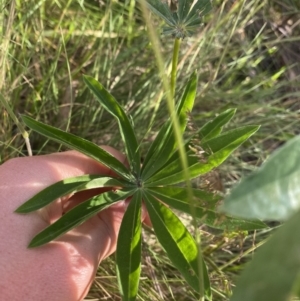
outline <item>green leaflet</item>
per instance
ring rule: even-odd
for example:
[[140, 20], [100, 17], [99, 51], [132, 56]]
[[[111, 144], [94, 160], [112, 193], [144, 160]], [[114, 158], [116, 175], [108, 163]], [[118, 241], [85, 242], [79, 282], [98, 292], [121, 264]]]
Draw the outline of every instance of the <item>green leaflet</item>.
[[40, 246], [49, 242], [57, 238], [73, 228], [79, 225], [102, 210], [110, 206], [116, 202], [125, 199], [134, 193], [134, 191], [129, 189], [125, 190], [125, 189], [114, 192], [110, 191], [94, 197], [80, 204], [73, 208], [55, 222], [42, 231], [33, 238], [28, 247], [31, 248]]
[[182, 274], [185, 279], [189, 284], [192, 287], [203, 296], [205, 295], [209, 295], [210, 290], [210, 286], [207, 282], [208, 276], [205, 274], [206, 270], [204, 267], [200, 273], [199, 269], [199, 264], [198, 260], [201, 260], [200, 265], [204, 265], [196, 243], [191, 235], [176, 215], [169, 209], [161, 203], [157, 201], [153, 196], [146, 191], [144, 191], [144, 198], [147, 209], [149, 215], [156, 235], [160, 243], [168, 254], [168, 256], [174, 265]]
[[230, 195], [226, 198], [222, 209], [227, 212], [233, 215], [251, 219], [256, 218], [264, 220], [277, 220], [282, 221], [288, 218], [300, 208], [300, 191], [299, 187], [300, 179], [300, 135], [289, 141], [282, 147], [271, 155], [269, 159], [262, 166], [259, 170], [243, 180], [237, 187], [233, 189]]
[[201, 145], [205, 149], [210, 148], [208, 149], [214, 153], [214, 154], [222, 150], [227, 148], [230, 149], [232, 145], [234, 145], [232, 146], [239, 145], [238, 146], [245, 141], [259, 129], [259, 126], [254, 125], [250, 125], [248, 126], [244, 126], [225, 132], [218, 136], [208, 140]]
[[47, 205], [53, 201], [63, 196], [80, 191], [85, 190], [102, 187], [119, 187], [128, 186], [128, 182], [104, 176], [94, 175], [84, 175], [78, 177], [70, 178], [60, 181], [54, 184], [49, 186], [40, 192], [16, 209], [16, 213], [28, 213], [39, 209]]
[[136, 137], [134, 131], [128, 118], [126, 114], [123, 109], [113, 96], [97, 81], [93, 78], [85, 75], [83, 78], [85, 82], [89, 88], [94, 94], [103, 107], [113, 116], [117, 119], [122, 139], [124, 143], [130, 166], [131, 166], [133, 171], [138, 175], [140, 174], [140, 152]]
[[141, 268], [141, 201], [142, 203], [141, 192], [137, 191], [130, 202], [122, 221], [118, 238], [116, 254], [116, 264], [119, 286], [123, 301], [135, 301], [138, 291]]
[[27, 126], [40, 134], [45, 136], [70, 148], [76, 150], [97, 161], [110, 168], [119, 175], [123, 178], [131, 180], [132, 177], [127, 168], [123, 164], [110, 154], [95, 144], [89, 141], [69, 133], [63, 131], [56, 128], [37, 121], [27, 116], [22, 116], [22, 119]]
[[[147, 179], [157, 172], [158, 170], [162, 168], [174, 152], [177, 143], [173, 132], [173, 128], [170, 120], [163, 125], [156, 138], [150, 147], [145, 159], [142, 170], [142, 174], [143, 180]], [[191, 111], [193, 107], [196, 94], [197, 84], [197, 74], [194, 72], [191, 76], [177, 105], [176, 112], [179, 119], [179, 122], [182, 133], [184, 133], [187, 123], [188, 115]]]
[[202, 142], [203, 142], [209, 139], [216, 137], [221, 133], [223, 126], [229, 122], [235, 114], [236, 113], [236, 109], [228, 109], [220, 114], [212, 120], [208, 122], [203, 126], [201, 128], [199, 132], [199, 137], [201, 141]]
[[[227, 159], [232, 152], [236, 149], [259, 129], [259, 126], [246, 126], [225, 133], [215, 138], [206, 141], [204, 147], [216, 152], [207, 157], [207, 162], [201, 162], [194, 156], [188, 155], [189, 169], [190, 179], [192, 179], [207, 173], [221, 164]], [[184, 171], [180, 170], [179, 162], [175, 161], [166, 166], [160, 171], [147, 181], [148, 186], [152, 186], [169, 185], [179, 183], [184, 181]]]
[[[147, 5], [150, 10], [155, 14], [163, 19], [167, 24], [171, 26], [176, 24], [176, 20], [173, 15], [168, 6], [167, 3], [164, 2], [160, 0], [146, 0]], [[140, 0], [138, 1], [142, 1], [144, 0]]]
[[291, 296], [295, 283], [299, 288], [299, 282], [300, 260], [299, 254], [300, 246], [300, 239], [299, 235], [300, 229], [300, 210], [292, 218], [276, 231], [268, 241], [255, 253], [253, 258], [243, 272], [238, 280], [230, 301], [267, 301], [265, 300], [279, 301], [292, 300]]
[[[212, 9], [212, 1], [210, 0], [198, 0], [194, 5], [190, 11], [188, 15], [187, 19], [192, 21], [195, 17], [200, 15], [201, 17], [209, 13]], [[189, 23], [189, 21], [186, 22]]]
[[[216, 195], [196, 189], [192, 189], [194, 200], [189, 200], [189, 194], [186, 188], [176, 187], [150, 187], [147, 191], [156, 198], [177, 210], [190, 214], [194, 213], [196, 217], [200, 219], [201, 223], [208, 225], [211, 227], [228, 231], [238, 231], [247, 230], [247, 231], [267, 228], [267, 225], [260, 221], [256, 220], [251, 221], [247, 220], [242, 220], [221, 214], [217, 210], [218, 201], [222, 198], [220, 196]], [[193, 206], [193, 209], [190, 207]]]

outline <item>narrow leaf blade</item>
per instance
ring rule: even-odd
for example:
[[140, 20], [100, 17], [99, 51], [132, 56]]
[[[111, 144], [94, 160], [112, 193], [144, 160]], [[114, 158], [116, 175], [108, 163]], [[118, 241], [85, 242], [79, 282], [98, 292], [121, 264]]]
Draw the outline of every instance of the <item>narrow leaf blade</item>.
[[59, 219], [55, 222], [39, 233], [33, 238], [28, 247], [31, 248], [37, 247], [45, 244], [55, 239], [69, 231], [82, 223], [102, 210], [110, 206], [117, 201], [125, 199], [134, 193], [132, 190], [124, 190], [126, 189], [115, 192], [107, 192], [100, 195], [94, 197], [80, 204], [73, 208]]
[[192, 189], [194, 200], [189, 200], [189, 195], [186, 188], [176, 187], [153, 187], [148, 189], [148, 192], [153, 196], [164, 203], [176, 209], [191, 215], [192, 214], [196, 214], [194, 215], [202, 221], [200, 222], [214, 228], [229, 231], [240, 231], [247, 230], [247, 231], [268, 228], [263, 222], [256, 220], [242, 220], [228, 216], [227, 216], [217, 211], [218, 204], [221, 197], [213, 194], [196, 189]]
[[212, 9], [212, 1], [210, 0], [197, 0], [192, 9], [190, 11], [187, 17], [187, 23], [189, 19], [194, 17], [196, 15], [201, 16], [201, 17], [209, 13]]
[[[207, 173], [220, 165], [227, 159], [232, 152], [236, 149], [250, 137], [259, 129], [259, 126], [245, 126], [232, 131], [227, 132], [215, 138], [206, 141], [203, 147], [215, 152], [208, 157], [206, 163], [199, 160], [189, 153], [188, 159], [189, 163], [188, 172], [189, 170], [190, 179], [192, 179]], [[172, 163], [160, 171], [147, 181], [147, 185], [151, 186], [168, 185], [179, 183], [184, 181], [185, 177], [184, 172], [180, 168], [179, 162], [173, 161]]]
[[251, 136], [259, 129], [259, 126], [255, 125], [251, 125], [247, 126], [243, 126], [226, 132], [218, 136], [208, 140], [201, 145], [205, 149], [210, 148], [208, 149], [214, 153], [216, 153], [225, 149], [232, 149], [232, 146], [234, 146], [236, 150], [236, 145], [240, 146], [239, 145], [244, 142]]
[[196, 96], [198, 80], [197, 72], [193, 72], [188, 81], [185, 87], [182, 95], [179, 101], [177, 109], [177, 113], [179, 117], [179, 121], [181, 129], [181, 132], [184, 133], [187, 124], [188, 118], [188, 114], [192, 111], [194, 104], [194, 103]]
[[300, 135], [289, 141], [282, 147], [271, 155], [267, 162], [263, 164], [261, 168], [240, 183], [225, 200], [222, 210], [235, 216], [239, 216], [245, 218], [256, 218], [264, 220], [277, 220], [282, 221], [288, 218], [300, 208], [300, 191], [299, 187], [300, 179]]
[[208, 122], [202, 126], [199, 132], [199, 137], [202, 142], [209, 139], [213, 138], [217, 136], [221, 133], [223, 126], [229, 122], [235, 114], [236, 113], [236, 109], [228, 109], [220, 114], [212, 120]]
[[[145, 158], [142, 170], [142, 176], [144, 180], [149, 178], [165, 165], [165, 164], [172, 155], [177, 145], [172, 126], [171, 119], [161, 128], [156, 138], [153, 142]], [[196, 72], [194, 72], [189, 79], [187, 83], [183, 93], [177, 105], [176, 111], [179, 121], [181, 132], [184, 133], [187, 123], [188, 115], [192, 110], [194, 104], [195, 96], [196, 98], [197, 80], [198, 80]]]
[[86, 84], [89, 88], [94, 94], [103, 107], [113, 116], [117, 119], [122, 139], [125, 145], [126, 153], [128, 157], [129, 163], [133, 171], [140, 175], [140, 154], [139, 147], [134, 131], [128, 118], [126, 114], [123, 109], [113, 96], [101, 85], [98, 81], [91, 77], [86, 75], [83, 77]]
[[63, 196], [80, 191], [85, 190], [103, 187], [122, 187], [128, 183], [123, 181], [108, 177], [104, 176], [94, 175], [84, 175], [82, 176], [65, 179], [54, 184], [49, 186], [40, 192], [16, 209], [16, 213], [28, 213], [39, 209], [49, 204], [53, 201]]
[[[167, 24], [171, 26], [176, 24], [176, 20], [175, 20], [173, 15], [168, 6], [166, 3], [160, 0], [146, 0], [147, 5], [150, 10], [159, 17], [163, 19]], [[142, 1], [144, 0], [140, 0], [138, 1]]]
[[137, 295], [141, 269], [141, 200], [141, 192], [136, 192], [131, 200], [123, 218], [118, 238], [116, 254], [116, 265], [119, 285], [123, 301], [134, 301]]
[[63, 131], [56, 128], [37, 121], [27, 116], [22, 116], [22, 119], [27, 126], [38, 133], [47, 137], [72, 149], [76, 150], [97, 161], [110, 168], [115, 172], [122, 177], [126, 179], [132, 179], [132, 177], [128, 170], [123, 164], [110, 154], [95, 144], [89, 141], [69, 133]]
[[194, 1], [192, 0], [179, 0], [178, 3], [178, 13], [179, 21], [183, 21], [188, 15], [190, 8], [191, 10], [191, 5], [192, 5]]
[[[200, 254], [195, 241], [186, 228], [175, 214], [169, 209], [146, 192], [144, 196], [147, 209], [149, 215], [156, 235], [159, 241], [167, 253], [174, 266], [181, 272], [183, 276], [190, 286], [202, 295], [206, 295], [205, 291], [209, 291], [210, 287], [205, 287], [203, 292], [200, 287], [204, 287], [199, 283], [204, 282], [204, 278], [208, 279], [208, 275], [201, 279], [198, 260], [201, 260], [201, 264], [203, 262], [202, 258], [199, 258]], [[205, 268], [203, 268], [201, 272], [205, 273]]]

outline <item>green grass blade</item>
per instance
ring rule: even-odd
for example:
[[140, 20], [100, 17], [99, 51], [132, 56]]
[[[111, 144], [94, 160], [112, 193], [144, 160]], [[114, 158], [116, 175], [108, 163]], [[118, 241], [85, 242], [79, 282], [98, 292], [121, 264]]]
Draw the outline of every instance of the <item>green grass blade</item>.
[[206, 140], [213, 138], [217, 136], [221, 133], [223, 126], [229, 122], [235, 114], [236, 113], [236, 109], [228, 109], [220, 114], [212, 120], [208, 122], [203, 126], [201, 128], [199, 132], [199, 134], [200, 140], [204, 142]]
[[289, 141], [282, 147], [271, 155], [269, 159], [264, 163], [260, 169], [241, 182], [236, 188], [232, 190], [231, 194], [226, 198], [222, 209], [227, 212], [235, 216], [239, 216], [245, 218], [256, 218], [264, 220], [278, 220], [282, 221], [288, 218], [300, 208], [300, 191], [299, 187], [300, 179], [300, 135]]
[[152, 195], [145, 191], [144, 198], [149, 215], [156, 235], [160, 243], [167, 253], [170, 259], [174, 265], [181, 273], [190, 286], [202, 295], [205, 295], [205, 291], [201, 291], [202, 284], [200, 283], [205, 281], [201, 276], [199, 270], [199, 265], [198, 261], [203, 259], [199, 258], [200, 254], [196, 242], [177, 216], [169, 209], [161, 203], [156, 200]]
[[141, 219], [141, 204], [142, 202], [141, 193], [137, 191], [130, 202], [122, 221], [118, 238], [116, 254], [116, 264], [119, 286], [123, 301], [135, 301], [138, 291], [141, 268], [141, 230], [142, 226]]
[[103, 187], [124, 187], [130, 183], [123, 181], [108, 177], [104, 176], [94, 175], [85, 175], [77, 177], [65, 179], [54, 184], [49, 186], [40, 192], [16, 209], [16, 213], [28, 213], [39, 209], [47, 205], [53, 201], [63, 196], [80, 191], [85, 190]]
[[[202, 161], [196, 157], [190, 152], [188, 153], [189, 173], [191, 179], [207, 173], [221, 164], [229, 157], [232, 152], [236, 149], [250, 137], [259, 129], [259, 126], [246, 126], [227, 132], [217, 137], [204, 142], [203, 147], [213, 152], [207, 159], [205, 157], [206, 162]], [[146, 182], [148, 186], [170, 185], [179, 183], [184, 181], [185, 177], [185, 173], [181, 169], [180, 163], [175, 160], [161, 170]]]
[[55, 239], [64, 234], [73, 228], [79, 225], [102, 210], [110, 206], [117, 201], [125, 199], [135, 192], [127, 188], [126, 190], [121, 190], [114, 192], [106, 192], [100, 195], [98, 195], [78, 205], [72, 209], [51, 225], [42, 231], [33, 238], [28, 247], [31, 248], [37, 247], [45, 244]]
[[122, 139], [125, 145], [126, 154], [127, 154], [130, 166], [131, 166], [133, 171], [138, 175], [140, 174], [140, 164], [141, 164], [139, 147], [134, 131], [130, 122], [126, 114], [123, 109], [113, 96], [96, 80], [94, 78], [85, 75], [83, 78], [86, 84], [89, 88], [94, 94], [103, 107], [113, 116], [117, 119]]
[[[196, 189], [193, 189], [194, 200], [189, 200], [189, 194], [186, 188], [176, 187], [153, 187], [146, 190], [151, 194], [151, 195], [175, 209], [179, 210], [188, 214], [195, 214], [196, 217], [200, 219], [202, 223], [214, 228], [229, 231], [253, 230], [262, 229], [268, 227], [263, 222], [256, 220], [243, 220], [224, 215], [217, 210], [218, 201], [219, 201], [221, 197], [213, 194]], [[190, 209], [192, 205], [194, 210]]]
[[258, 250], [241, 275], [236, 284], [230, 301], [263, 301], [270, 300], [274, 301], [293, 300], [298, 300], [291, 297], [295, 292], [295, 288], [299, 293], [299, 278], [300, 262], [299, 258], [300, 242], [300, 210], [293, 217], [274, 233], [270, 239]]
[[[144, 163], [142, 169], [142, 176], [143, 180], [146, 180], [163, 167], [174, 152], [177, 143], [174, 135], [172, 125], [170, 120], [163, 125], [156, 138], [151, 145], [147, 154], [145, 158]], [[177, 105], [176, 111], [179, 119], [180, 128], [182, 133], [184, 133], [187, 123], [188, 118], [188, 114], [192, 111], [193, 106], [196, 95], [197, 85], [197, 75], [195, 71], [191, 76], [185, 87], [184, 91]]]
[[37, 121], [30, 117], [26, 116], [22, 116], [22, 119], [27, 126], [40, 134], [45, 136], [70, 148], [76, 150], [97, 161], [110, 168], [115, 172], [122, 177], [126, 179], [132, 179], [132, 176], [128, 170], [123, 164], [110, 154], [95, 144], [89, 141], [69, 133], [63, 131], [56, 128]]

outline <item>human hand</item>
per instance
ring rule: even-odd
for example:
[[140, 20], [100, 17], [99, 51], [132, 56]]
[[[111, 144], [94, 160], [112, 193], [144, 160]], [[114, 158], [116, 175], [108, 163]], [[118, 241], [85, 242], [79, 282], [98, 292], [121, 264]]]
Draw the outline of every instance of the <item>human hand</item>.
[[[95, 275], [99, 262], [115, 251], [118, 232], [126, 206], [125, 200], [110, 207], [61, 237], [57, 240], [36, 249], [26, 249], [33, 236], [60, 217], [73, 206], [95, 195], [95, 191], [83, 192], [76, 193], [75, 195], [59, 199], [44, 209], [25, 215], [14, 214], [14, 210], [27, 200], [46, 187], [66, 178], [89, 174], [101, 174], [108, 175], [112, 173], [108, 168], [75, 151], [70, 151], [43, 156], [29, 157], [12, 159], [0, 166], [0, 292], [1, 300], [72, 301], [82, 300], [86, 295]], [[104, 148], [124, 164], [125, 157], [120, 153], [109, 147]], [[97, 194], [108, 190], [104, 188], [97, 190]], [[145, 209], [142, 214], [145, 219]]]

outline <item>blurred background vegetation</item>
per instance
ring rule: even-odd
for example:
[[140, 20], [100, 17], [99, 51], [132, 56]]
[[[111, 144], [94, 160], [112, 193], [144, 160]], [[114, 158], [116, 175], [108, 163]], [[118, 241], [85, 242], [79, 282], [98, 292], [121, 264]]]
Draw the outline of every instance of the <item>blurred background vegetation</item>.
[[[98, 79], [117, 99], [131, 116], [139, 137], [145, 149], [167, 116], [167, 109], [158, 75], [154, 57], [140, 9], [135, 0], [111, 1], [97, 0], [0, 0], [0, 91], [16, 115], [26, 114], [46, 123], [71, 132], [99, 144], [107, 144], [122, 149], [116, 124], [98, 105], [82, 82], [82, 74], [88, 74]], [[246, 124], [261, 124], [259, 132], [246, 143], [219, 169], [213, 172], [207, 179], [199, 181], [199, 185], [208, 185], [225, 192], [242, 177], [260, 165], [273, 150], [295, 135], [300, 133], [300, 2], [296, 0], [214, 0], [214, 9], [204, 20], [196, 36], [183, 40], [180, 56], [178, 91], [195, 68], [199, 75], [199, 84], [195, 107], [191, 119], [196, 128], [226, 108], [238, 108], [231, 126]], [[219, 233], [201, 226], [204, 253], [210, 273], [215, 300], [228, 300], [238, 274], [257, 246], [261, 244], [272, 230], [256, 233]], [[197, 296], [182, 280], [153, 239], [151, 230], [146, 230], [144, 239], [151, 242], [143, 251], [143, 271], [139, 300], [197, 300]], [[27, 156], [27, 151], [22, 136], [4, 108], [0, 104], [0, 163], [17, 156]], [[108, 259], [101, 265], [87, 300], [120, 300], [117, 288], [113, 259]], [[33, 133], [30, 137], [33, 154], [44, 154], [65, 149]], [[170, 66], [173, 38], [161, 36], [167, 72]], [[160, 35], [160, 21], [153, 17], [153, 21]]]

